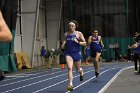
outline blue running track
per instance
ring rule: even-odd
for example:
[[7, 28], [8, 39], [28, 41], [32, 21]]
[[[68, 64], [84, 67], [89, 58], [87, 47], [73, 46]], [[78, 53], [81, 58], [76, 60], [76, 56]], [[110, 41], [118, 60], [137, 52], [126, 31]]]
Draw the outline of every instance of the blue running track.
[[83, 66], [84, 72], [84, 81], [80, 81], [79, 79], [79, 75], [75, 70], [75, 69], [73, 70], [74, 78], [74, 90], [71, 92], [66, 90], [66, 87], [68, 83], [67, 70], [68, 69], [62, 69], [64, 70], [58, 69], [45, 70], [35, 71], [29, 71], [24, 73], [7, 75], [5, 80], [1, 81], [0, 84], [0, 93], [97, 93], [113, 78], [118, 72], [124, 68], [128, 67], [133, 66], [133, 63], [119, 62], [117, 63], [101, 63], [100, 70], [100, 75], [99, 79], [96, 79], [95, 76], [93, 66]]

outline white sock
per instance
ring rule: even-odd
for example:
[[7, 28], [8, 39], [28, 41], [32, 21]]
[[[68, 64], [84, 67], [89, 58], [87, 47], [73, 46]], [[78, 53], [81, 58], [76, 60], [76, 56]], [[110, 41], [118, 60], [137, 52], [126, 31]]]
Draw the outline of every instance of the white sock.
[[68, 84], [71, 86], [73, 86], [73, 84], [71, 83]]

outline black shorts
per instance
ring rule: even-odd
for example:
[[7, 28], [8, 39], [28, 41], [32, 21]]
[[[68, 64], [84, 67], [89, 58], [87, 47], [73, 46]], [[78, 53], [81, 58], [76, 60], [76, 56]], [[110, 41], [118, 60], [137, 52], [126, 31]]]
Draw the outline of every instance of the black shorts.
[[101, 53], [101, 51], [99, 51], [95, 53], [91, 53], [91, 57], [94, 58], [96, 57], [96, 53]]
[[95, 58], [96, 57], [96, 53], [90, 55], [92, 56], [90, 57]]
[[140, 58], [140, 53], [134, 53], [134, 57], [133, 55], [134, 60], [139, 60]]

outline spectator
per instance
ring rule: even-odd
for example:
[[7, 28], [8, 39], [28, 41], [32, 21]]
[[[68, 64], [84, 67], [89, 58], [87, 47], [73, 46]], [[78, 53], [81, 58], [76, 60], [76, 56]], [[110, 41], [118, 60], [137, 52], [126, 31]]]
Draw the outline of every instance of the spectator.
[[113, 50], [115, 53], [115, 61], [118, 61], [120, 57], [120, 50], [119, 46], [117, 46], [113, 48]]

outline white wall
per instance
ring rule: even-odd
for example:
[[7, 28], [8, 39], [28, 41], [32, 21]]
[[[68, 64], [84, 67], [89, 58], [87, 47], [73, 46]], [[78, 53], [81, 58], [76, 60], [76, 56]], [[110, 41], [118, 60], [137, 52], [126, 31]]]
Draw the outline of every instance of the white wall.
[[[22, 22], [22, 35], [19, 35], [20, 28], [19, 17], [17, 21], [17, 26], [16, 33], [19, 34], [15, 36], [15, 52], [20, 52], [23, 50], [29, 57], [30, 62], [33, 63], [33, 66], [41, 66], [45, 64], [41, 62], [40, 55], [40, 50], [42, 45], [49, 49], [55, 48], [53, 49], [56, 49], [58, 45], [59, 46], [57, 42], [59, 41], [58, 38], [59, 25], [60, 13], [60, 4], [61, 0], [51, 0], [47, 1], [47, 23], [45, 26], [45, 11], [40, 9], [39, 10], [38, 22], [37, 27], [37, 32], [35, 32], [35, 27], [37, 8], [37, 3], [39, 0], [21, 0], [22, 4], [22, 16], [21, 14]], [[40, 0], [40, 5], [41, 3], [42, 5], [44, 0]], [[47, 27], [47, 29], [44, 28]], [[31, 54], [34, 53], [33, 55]], [[33, 62], [32, 60], [33, 57]], [[47, 33], [47, 37], [46, 35]], [[22, 40], [21, 38], [22, 36]], [[35, 43], [34, 41], [35, 39]]]
[[59, 34], [58, 36], [59, 26], [60, 15], [60, 11], [61, 5], [60, 7], [61, 3], [61, 0], [51, 0], [53, 1], [48, 1], [47, 6], [47, 28], [48, 34], [47, 32], [48, 38], [48, 48], [50, 49], [54, 48], [55, 49], [58, 47], [57, 44], [59, 41]]
[[[16, 34], [18, 34], [18, 35], [15, 36], [15, 49], [14, 47], [15, 52], [20, 52], [22, 51], [21, 47], [23, 48], [23, 52], [25, 52], [29, 57], [30, 62], [32, 58], [32, 54], [33, 44], [34, 38], [35, 28], [34, 30], [35, 26], [35, 20], [36, 16], [37, 2], [39, 0], [21, 0], [22, 10], [21, 19], [22, 17], [22, 35], [19, 34], [19, 30], [20, 31], [19, 19], [18, 17], [17, 24]], [[22, 40], [21, 42], [21, 38], [22, 36]], [[20, 43], [23, 42], [23, 44]]]
[[14, 52], [21, 52], [22, 50], [22, 45], [21, 42], [22, 44], [21, 39], [20, 28], [20, 24], [19, 17], [17, 17], [16, 30], [16, 32], [14, 40]]

